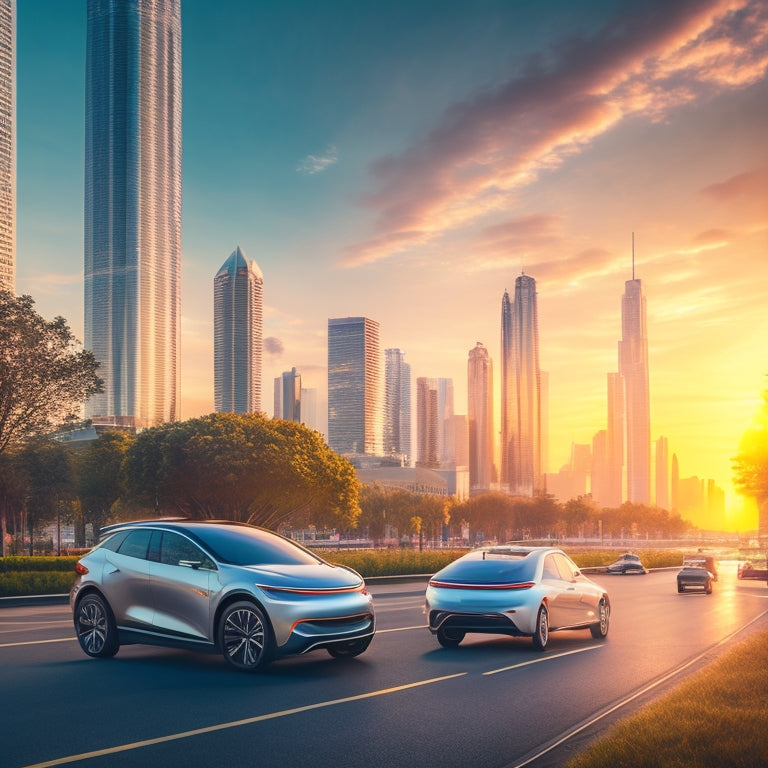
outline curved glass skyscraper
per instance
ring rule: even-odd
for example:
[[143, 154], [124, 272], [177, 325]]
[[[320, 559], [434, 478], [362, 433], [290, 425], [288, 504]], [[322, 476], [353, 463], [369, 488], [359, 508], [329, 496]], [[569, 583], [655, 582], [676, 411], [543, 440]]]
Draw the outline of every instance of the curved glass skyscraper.
[[88, 0], [87, 13], [84, 269], [84, 344], [98, 359], [105, 392], [88, 400], [88, 415], [98, 421], [139, 428], [179, 419], [180, 275], [181, 241], [181, 37], [180, 0]]
[[259, 412], [261, 408], [262, 357], [263, 333], [263, 275], [254, 261], [247, 258], [238, 246], [221, 267], [214, 279], [214, 395], [215, 411], [240, 413]]

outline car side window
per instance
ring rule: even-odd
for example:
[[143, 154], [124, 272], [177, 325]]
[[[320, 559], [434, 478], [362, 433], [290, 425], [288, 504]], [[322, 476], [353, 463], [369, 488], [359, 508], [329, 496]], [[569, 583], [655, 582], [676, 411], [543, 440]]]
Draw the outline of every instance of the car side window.
[[214, 569], [216, 564], [195, 544], [184, 537], [175, 533], [164, 532], [160, 549], [160, 563], [177, 566], [183, 563], [196, 563], [201, 568]]
[[554, 557], [562, 579], [566, 581], [572, 581], [575, 577], [578, 569], [564, 556], [557, 554]]
[[148, 547], [152, 531], [145, 529], [131, 531], [122, 542], [116, 551], [120, 554], [141, 559], [147, 559], [147, 555]]
[[543, 572], [542, 577], [545, 579], [554, 579], [558, 580], [561, 578], [553, 555], [547, 555], [544, 561]]

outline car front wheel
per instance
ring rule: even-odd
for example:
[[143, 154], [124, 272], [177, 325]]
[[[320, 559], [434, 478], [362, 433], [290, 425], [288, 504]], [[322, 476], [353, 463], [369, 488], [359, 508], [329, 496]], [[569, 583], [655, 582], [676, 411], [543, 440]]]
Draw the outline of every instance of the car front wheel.
[[327, 647], [328, 653], [334, 658], [350, 658], [355, 657], [363, 653], [368, 647], [372, 639], [372, 635], [368, 637], [355, 639], [333, 644]]
[[548, 610], [545, 605], [541, 605], [537, 615], [536, 628], [532, 640], [534, 648], [542, 651], [546, 648], [549, 638]]
[[456, 647], [461, 643], [465, 636], [465, 632], [450, 628], [441, 627], [436, 634], [437, 639], [440, 645], [446, 648], [452, 648]]
[[78, 602], [75, 615], [75, 625], [77, 638], [82, 649], [89, 656], [101, 658], [109, 658], [114, 656], [119, 648], [119, 642], [117, 628], [111, 611], [107, 603], [100, 595], [94, 593], [86, 595]]
[[610, 621], [610, 608], [604, 599], [600, 601], [599, 608], [599, 622], [592, 625], [590, 627], [591, 636], [596, 639], [604, 639], [608, 633]]
[[267, 663], [271, 654], [271, 643], [270, 630], [264, 615], [256, 604], [246, 601], [232, 603], [224, 610], [219, 623], [219, 646], [227, 662], [239, 670], [248, 672], [255, 671]]

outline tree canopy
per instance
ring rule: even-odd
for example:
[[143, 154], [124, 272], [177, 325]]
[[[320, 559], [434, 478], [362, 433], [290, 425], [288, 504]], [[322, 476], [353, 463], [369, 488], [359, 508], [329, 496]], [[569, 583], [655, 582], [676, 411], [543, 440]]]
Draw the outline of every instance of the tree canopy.
[[353, 465], [325, 445], [320, 434], [299, 423], [268, 418], [260, 414], [229, 414], [219, 413], [141, 431], [127, 453], [123, 468], [127, 500], [137, 502], [158, 512], [179, 513], [194, 519], [230, 519], [274, 528], [292, 515], [309, 512], [334, 519], [338, 527], [353, 527], [359, 515], [358, 483]]
[[28, 295], [16, 296], [7, 290], [0, 290], [0, 453], [10, 446], [20, 444], [27, 436], [49, 432], [53, 426], [77, 419], [80, 407], [88, 397], [102, 390], [103, 383], [97, 375], [98, 364], [90, 351], [81, 349], [64, 318], [60, 317], [48, 322], [34, 310], [34, 300]]

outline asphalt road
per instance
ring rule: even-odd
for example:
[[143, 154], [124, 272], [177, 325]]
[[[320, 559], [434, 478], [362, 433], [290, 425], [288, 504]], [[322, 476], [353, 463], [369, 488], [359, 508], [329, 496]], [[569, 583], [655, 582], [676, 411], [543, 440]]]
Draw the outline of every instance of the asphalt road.
[[231, 670], [221, 658], [153, 647], [124, 646], [114, 660], [92, 660], [79, 651], [67, 605], [7, 607], [0, 609], [0, 764], [4, 768], [65, 765], [112, 768], [142, 766], [205, 768], [252, 766], [260, 768], [395, 766], [399, 768], [557, 766], [620, 718], [626, 716], [757, 629], [768, 629], [768, 590], [763, 582], [737, 582], [734, 565], [722, 564], [713, 595], [676, 593], [674, 569], [645, 575], [594, 577], [605, 585], [613, 602], [612, 624], [607, 642], [594, 641], [587, 631], [553, 633], [546, 653], [535, 652], [527, 639], [470, 635], [457, 649], [442, 649], [424, 626], [423, 582], [373, 585], [378, 631], [368, 651], [357, 659], [335, 660], [323, 651], [276, 662], [253, 676]]

